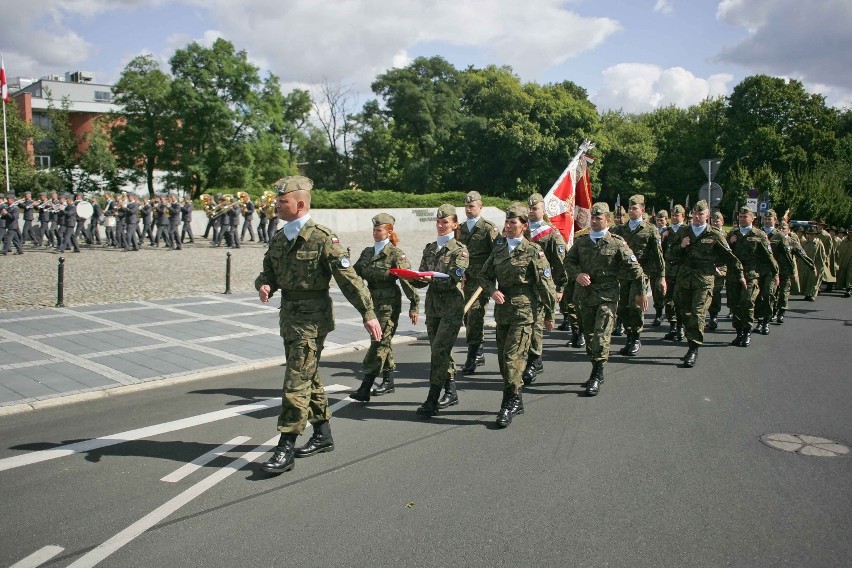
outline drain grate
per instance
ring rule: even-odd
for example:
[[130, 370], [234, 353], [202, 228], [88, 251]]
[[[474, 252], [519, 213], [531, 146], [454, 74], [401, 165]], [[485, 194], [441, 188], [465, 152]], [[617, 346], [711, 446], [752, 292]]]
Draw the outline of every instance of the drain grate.
[[822, 457], [838, 457], [850, 455], [850, 447], [843, 443], [825, 438], [808, 435], [783, 433], [773, 433], [760, 436], [760, 441], [767, 446], [777, 450], [809, 456]]

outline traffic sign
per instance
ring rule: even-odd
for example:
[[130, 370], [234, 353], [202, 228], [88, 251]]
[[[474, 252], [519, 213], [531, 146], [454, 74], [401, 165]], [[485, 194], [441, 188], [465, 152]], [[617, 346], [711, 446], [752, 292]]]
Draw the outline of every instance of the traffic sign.
[[705, 159], [700, 161], [700, 164], [705, 173], [708, 177], [708, 180], [712, 180], [719, 168], [722, 162], [722, 158], [715, 158], [713, 159]]
[[[723, 197], [723, 191], [721, 186], [715, 182], [711, 184], [706, 183], [699, 189], [699, 199], [707, 201], [711, 209], [717, 209]], [[708, 190], [712, 188], [712, 204], [711, 201], [711, 192]]]
[[769, 210], [771, 206], [771, 202], [767, 201], [763, 200], [765, 201], [760, 201], [758, 204], [758, 210], [760, 213], [764, 213]]

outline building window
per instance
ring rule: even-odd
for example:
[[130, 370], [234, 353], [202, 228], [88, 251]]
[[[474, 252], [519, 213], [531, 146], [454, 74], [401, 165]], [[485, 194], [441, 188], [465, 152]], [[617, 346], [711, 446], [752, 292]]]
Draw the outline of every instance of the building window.
[[33, 125], [43, 130], [48, 131], [52, 131], [52, 122], [50, 116], [46, 114], [40, 113], [34, 113], [32, 117], [32, 121]]
[[50, 155], [35, 155], [35, 165], [37, 169], [50, 169]]
[[112, 96], [111, 92], [107, 91], [94, 91], [94, 100], [97, 102], [101, 102], [108, 103], [112, 101]]

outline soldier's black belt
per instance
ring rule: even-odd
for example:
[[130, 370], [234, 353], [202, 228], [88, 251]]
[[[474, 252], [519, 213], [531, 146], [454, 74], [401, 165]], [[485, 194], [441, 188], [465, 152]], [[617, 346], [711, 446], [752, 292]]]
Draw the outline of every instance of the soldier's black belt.
[[298, 300], [321, 299], [328, 297], [329, 293], [328, 289], [323, 289], [321, 290], [311, 290], [289, 291], [282, 291], [282, 298], [285, 300]]
[[499, 288], [499, 291], [505, 296], [531, 295], [534, 293], [533, 288], [528, 286], [520, 286], [522, 287], [503, 288]]
[[378, 282], [374, 284], [368, 284], [368, 288], [371, 290], [388, 289], [395, 288], [397, 287], [396, 282], [393, 281], [389, 282]]

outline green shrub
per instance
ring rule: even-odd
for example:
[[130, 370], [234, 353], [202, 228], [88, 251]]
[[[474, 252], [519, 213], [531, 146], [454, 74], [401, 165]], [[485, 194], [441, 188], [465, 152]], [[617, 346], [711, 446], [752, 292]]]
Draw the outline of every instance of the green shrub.
[[[371, 191], [351, 190], [332, 191], [315, 189], [312, 193], [312, 208], [325, 209], [379, 209], [402, 208], [422, 208], [437, 207], [444, 203], [449, 203], [459, 207], [463, 206], [466, 193], [461, 191], [455, 192], [433, 193], [424, 195], [403, 193], [386, 190]], [[483, 200], [484, 206], [492, 206], [504, 209], [513, 202], [509, 199], [484, 196]]]

